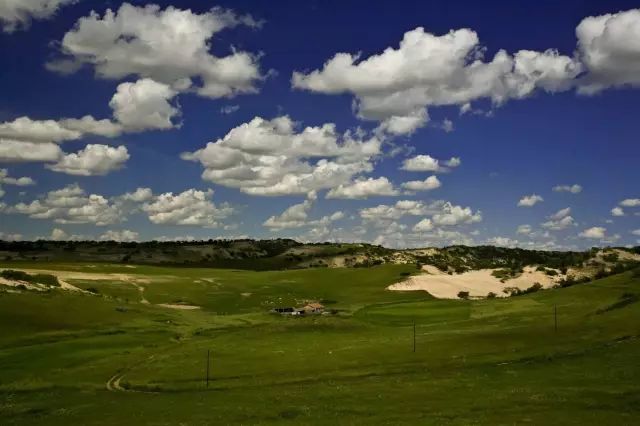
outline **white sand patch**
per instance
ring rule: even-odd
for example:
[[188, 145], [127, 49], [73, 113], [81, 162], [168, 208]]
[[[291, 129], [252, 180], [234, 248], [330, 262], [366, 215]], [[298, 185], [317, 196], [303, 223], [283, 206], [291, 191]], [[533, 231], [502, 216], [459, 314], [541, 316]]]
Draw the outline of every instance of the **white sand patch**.
[[[37, 274], [47, 274], [56, 276], [60, 285], [59, 289], [60, 288], [64, 290], [81, 292], [88, 293], [86, 291], [72, 285], [62, 279], [58, 271], [49, 271], [26, 269], [20, 269], [20, 270], [32, 275]], [[19, 285], [24, 285], [27, 289], [34, 290], [44, 291], [50, 288], [57, 288], [44, 285], [25, 282], [19, 281], [15, 281], [7, 280], [2, 278], [2, 284], [7, 285], [11, 285], [15, 287]], [[5, 269], [0, 269], [0, 271], [7, 270]]]
[[28, 290], [43, 291], [47, 290], [46, 286], [29, 283], [28, 282], [8, 280], [0, 276], [0, 285], [11, 287], [16, 287], [23, 286]]
[[185, 310], [194, 310], [201, 309], [201, 307], [199, 306], [194, 305], [178, 304], [158, 304], [155, 306], [159, 306], [172, 309]]
[[431, 265], [424, 265], [423, 269], [427, 273], [411, 277], [404, 281], [392, 285], [387, 288], [393, 291], [426, 291], [436, 298], [451, 299], [457, 299], [460, 291], [469, 292], [470, 297], [486, 297], [488, 293], [493, 292], [498, 297], [507, 297], [503, 290], [508, 287], [516, 287], [522, 290], [529, 288], [535, 283], [539, 283], [545, 288], [551, 287], [563, 276], [551, 277], [531, 266], [525, 267], [521, 275], [504, 283], [492, 275], [493, 269], [485, 269], [450, 275], [439, 270]]

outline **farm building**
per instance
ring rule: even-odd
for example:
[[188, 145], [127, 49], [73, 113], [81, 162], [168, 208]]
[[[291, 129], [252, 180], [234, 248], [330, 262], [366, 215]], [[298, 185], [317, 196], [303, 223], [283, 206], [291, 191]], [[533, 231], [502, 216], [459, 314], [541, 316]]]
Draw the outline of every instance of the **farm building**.
[[324, 311], [324, 307], [322, 304], [318, 303], [309, 303], [303, 307], [302, 310], [303, 310], [308, 314], [318, 314], [323, 312]]
[[286, 307], [281, 307], [275, 308], [270, 312], [277, 313], [284, 315], [301, 315], [322, 314], [324, 311], [324, 306], [319, 303], [312, 302], [300, 308]]

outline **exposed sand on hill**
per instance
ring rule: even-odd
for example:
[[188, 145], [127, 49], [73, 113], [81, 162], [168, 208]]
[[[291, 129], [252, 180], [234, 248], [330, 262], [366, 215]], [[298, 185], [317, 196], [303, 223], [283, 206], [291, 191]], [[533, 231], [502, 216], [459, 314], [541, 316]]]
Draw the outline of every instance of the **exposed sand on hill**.
[[199, 306], [194, 305], [178, 304], [159, 304], [155, 305], [158, 306], [172, 309], [185, 310], [194, 310], [201, 309], [201, 307]]
[[534, 267], [525, 267], [523, 272], [519, 277], [502, 282], [492, 275], [493, 269], [485, 269], [450, 275], [441, 271], [432, 265], [426, 265], [422, 268], [425, 273], [411, 277], [404, 281], [392, 285], [387, 288], [393, 291], [426, 291], [436, 298], [451, 299], [457, 299], [459, 291], [467, 291], [471, 297], [486, 297], [488, 293], [493, 292], [498, 297], [507, 297], [503, 290], [508, 287], [516, 287], [522, 290], [529, 288], [535, 283], [539, 283], [545, 288], [552, 287], [560, 277], [551, 277], [540, 271], [536, 271]]

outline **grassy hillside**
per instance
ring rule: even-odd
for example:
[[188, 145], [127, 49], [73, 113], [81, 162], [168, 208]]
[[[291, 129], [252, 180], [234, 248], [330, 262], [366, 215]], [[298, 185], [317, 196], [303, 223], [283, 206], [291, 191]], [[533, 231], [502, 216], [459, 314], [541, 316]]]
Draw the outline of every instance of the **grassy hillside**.
[[[97, 289], [97, 294], [67, 291], [53, 287], [50, 291], [0, 292], [0, 412], [3, 424], [85, 424], [89, 425], [138, 424], [411, 424], [634, 424], [640, 416], [640, 302], [640, 276], [630, 271], [591, 282], [505, 299], [465, 300], [436, 300], [423, 293], [385, 292], [385, 287], [416, 268], [412, 265], [383, 265], [372, 268], [332, 269], [323, 268], [267, 272], [75, 263], [48, 263], [46, 269], [61, 276], [67, 271], [109, 275], [109, 280], [70, 280], [74, 286]], [[339, 311], [339, 315], [298, 318], [268, 314], [271, 306], [297, 303], [321, 299]], [[199, 305], [201, 310], [173, 310], [156, 305], [183, 301]], [[204, 381], [207, 349], [211, 351], [211, 379], [208, 389]], [[22, 264], [30, 269], [43, 268], [43, 263]], [[16, 268], [16, 262], [4, 262], [0, 268]], [[554, 329], [554, 306], [557, 310], [558, 329]], [[413, 322], [417, 349], [413, 353]]]

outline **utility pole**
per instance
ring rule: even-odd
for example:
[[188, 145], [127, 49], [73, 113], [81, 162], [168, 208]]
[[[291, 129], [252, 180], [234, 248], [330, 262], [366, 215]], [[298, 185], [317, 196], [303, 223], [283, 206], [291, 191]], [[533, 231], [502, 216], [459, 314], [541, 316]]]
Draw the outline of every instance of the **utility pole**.
[[557, 325], [557, 305], [554, 304], [554, 332], [557, 333], [558, 326]]
[[416, 329], [415, 318], [413, 321], [413, 351], [415, 354], [416, 350]]
[[208, 389], [209, 385], [209, 380], [210, 362], [210, 350], [207, 350], [206, 370], [206, 386]]

